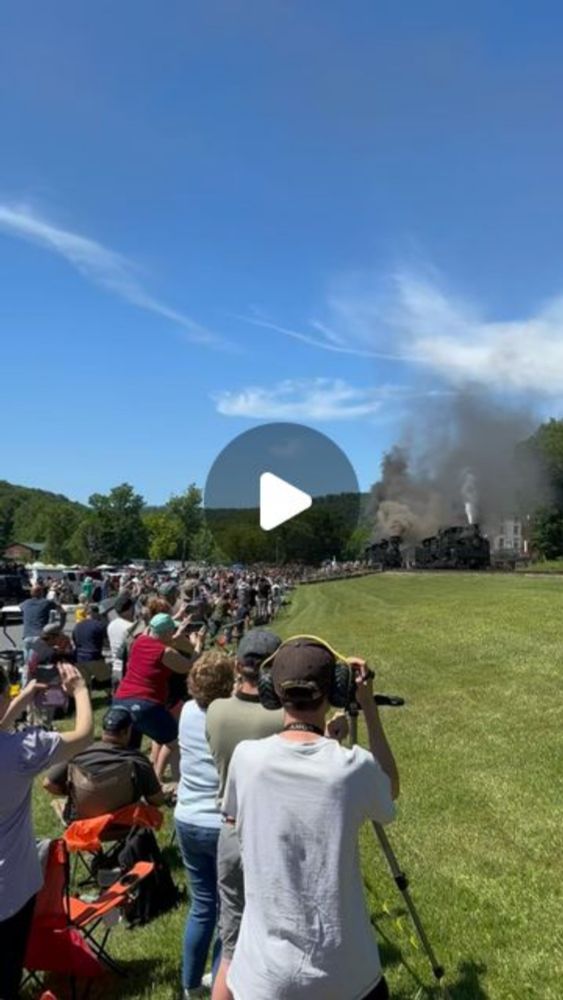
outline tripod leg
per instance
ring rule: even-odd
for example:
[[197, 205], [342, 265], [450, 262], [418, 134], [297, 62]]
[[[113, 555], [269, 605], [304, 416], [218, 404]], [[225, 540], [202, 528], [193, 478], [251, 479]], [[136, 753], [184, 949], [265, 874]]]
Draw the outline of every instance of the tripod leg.
[[[435, 979], [440, 983], [444, 998], [448, 997], [447, 989], [441, 982], [445, 972], [444, 967], [439, 963], [427, 936], [414, 903], [410, 895], [408, 878], [401, 869], [384, 829], [378, 823], [373, 822], [373, 828], [387, 861], [394, 880], [403, 897], [411, 918], [424, 951], [431, 965]], [[359, 712], [357, 706], [351, 705], [348, 712], [350, 731], [350, 745], [357, 743], [358, 718]]]
[[396, 884], [403, 897], [421, 943], [431, 965], [436, 980], [440, 981], [444, 975], [444, 967], [439, 963], [420, 919], [418, 912], [410, 895], [408, 878], [402, 870], [399, 865], [386, 833], [380, 825], [374, 822], [373, 827], [387, 861]]

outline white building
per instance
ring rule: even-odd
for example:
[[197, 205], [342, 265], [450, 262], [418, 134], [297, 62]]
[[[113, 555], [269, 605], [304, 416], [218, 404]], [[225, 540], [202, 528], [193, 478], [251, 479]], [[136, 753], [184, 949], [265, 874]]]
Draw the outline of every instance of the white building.
[[511, 551], [517, 554], [526, 555], [528, 550], [528, 542], [526, 536], [523, 519], [516, 517], [508, 517], [501, 520], [491, 527], [489, 534], [489, 538], [491, 543], [491, 548], [493, 552], [504, 551]]

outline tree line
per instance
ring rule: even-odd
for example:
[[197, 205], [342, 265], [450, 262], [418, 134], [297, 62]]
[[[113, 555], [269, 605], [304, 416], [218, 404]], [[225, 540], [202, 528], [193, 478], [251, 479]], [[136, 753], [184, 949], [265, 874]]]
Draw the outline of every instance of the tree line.
[[213, 540], [203, 520], [201, 491], [193, 483], [181, 494], [171, 496], [165, 505], [157, 508], [148, 506], [142, 496], [128, 483], [117, 485], [106, 494], [96, 493], [89, 498], [87, 505], [74, 502], [61, 495], [0, 482], [0, 551], [4, 550], [12, 542], [44, 544], [41, 561], [95, 566], [104, 563], [125, 563], [135, 559], [207, 559], [213, 556]]
[[[44, 543], [43, 561], [95, 566], [104, 563], [125, 563], [137, 558], [157, 560], [174, 559], [215, 562], [273, 562], [300, 561], [312, 564], [333, 556], [339, 559], [360, 557], [371, 532], [366, 503], [358, 527], [351, 536], [349, 531], [351, 498], [345, 495], [327, 498], [296, 519], [271, 532], [261, 532], [256, 511], [217, 511], [204, 518], [201, 490], [192, 482], [183, 493], [173, 495], [161, 508], [148, 505], [129, 483], [118, 484], [106, 494], [94, 493], [85, 504], [75, 502], [62, 495], [0, 482], [0, 553], [12, 542]], [[516, 509], [508, 513], [530, 518], [532, 547], [539, 556], [551, 559], [563, 556], [563, 420], [550, 419], [516, 449], [515, 461], [524, 464], [531, 462], [541, 471], [541, 489], [516, 499]]]
[[193, 483], [181, 494], [174, 495], [161, 507], [151, 507], [127, 482], [116, 486], [106, 494], [94, 493], [86, 505], [74, 502], [63, 496], [0, 482], [0, 553], [12, 542], [44, 544], [41, 560], [46, 562], [87, 565], [120, 564], [146, 558], [156, 561], [171, 559], [228, 563], [277, 562], [302, 562], [313, 564], [334, 556], [339, 559], [351, 557], [363, 549], [363, 535], [349, 538], [350, 510], [357, 498], [347, 496], [329, 497], [297, 519], [267, 533], [260, 530], [258, 510], [239, 510], [203, 512], [201, 490]]

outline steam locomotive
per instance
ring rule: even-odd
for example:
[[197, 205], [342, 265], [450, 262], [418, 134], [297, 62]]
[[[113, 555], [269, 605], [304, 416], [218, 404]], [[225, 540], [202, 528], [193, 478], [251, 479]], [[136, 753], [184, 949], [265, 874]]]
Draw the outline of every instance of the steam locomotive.
[[414, 547], [403, 546], [401, 536], [393, 536], [368, 546], [366, 550], [366, 561], [371, 565], [379, 565], [384, 569], [412, 568], [419, 569], [438, 569], [481, 570], [491, 567], [490, 541], [481, 534], [478, 524], [466, 526], [452, 526], [439, 530], [436, 535], [426, 538], [419, 544]]

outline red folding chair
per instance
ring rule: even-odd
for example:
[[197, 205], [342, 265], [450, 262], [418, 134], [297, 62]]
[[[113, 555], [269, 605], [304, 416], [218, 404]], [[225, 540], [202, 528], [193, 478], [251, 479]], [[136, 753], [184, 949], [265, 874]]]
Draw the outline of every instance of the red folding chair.
[[94, 979], [111, 970], [124, 975], [124, 970], [111, 958], [106, 949], [106, 943], [112, 928], [108, 923], [100, 940], [94, 934], [109, 913], [124, 907], [129, 901], [140, 881], [152, 873], [154, 866], [151, 862], [139, 862], [94, 901], [87, 901], [71, 896], [69, 884], [69, 854], [63, 838], [50, 843], [44, 883], [36, 902], [25, 962], [28, 978], [38, 982], [38, 973], [63, 973], [70, 979], [72, 998], [76, 998], [76, 982], [78, 978]]

